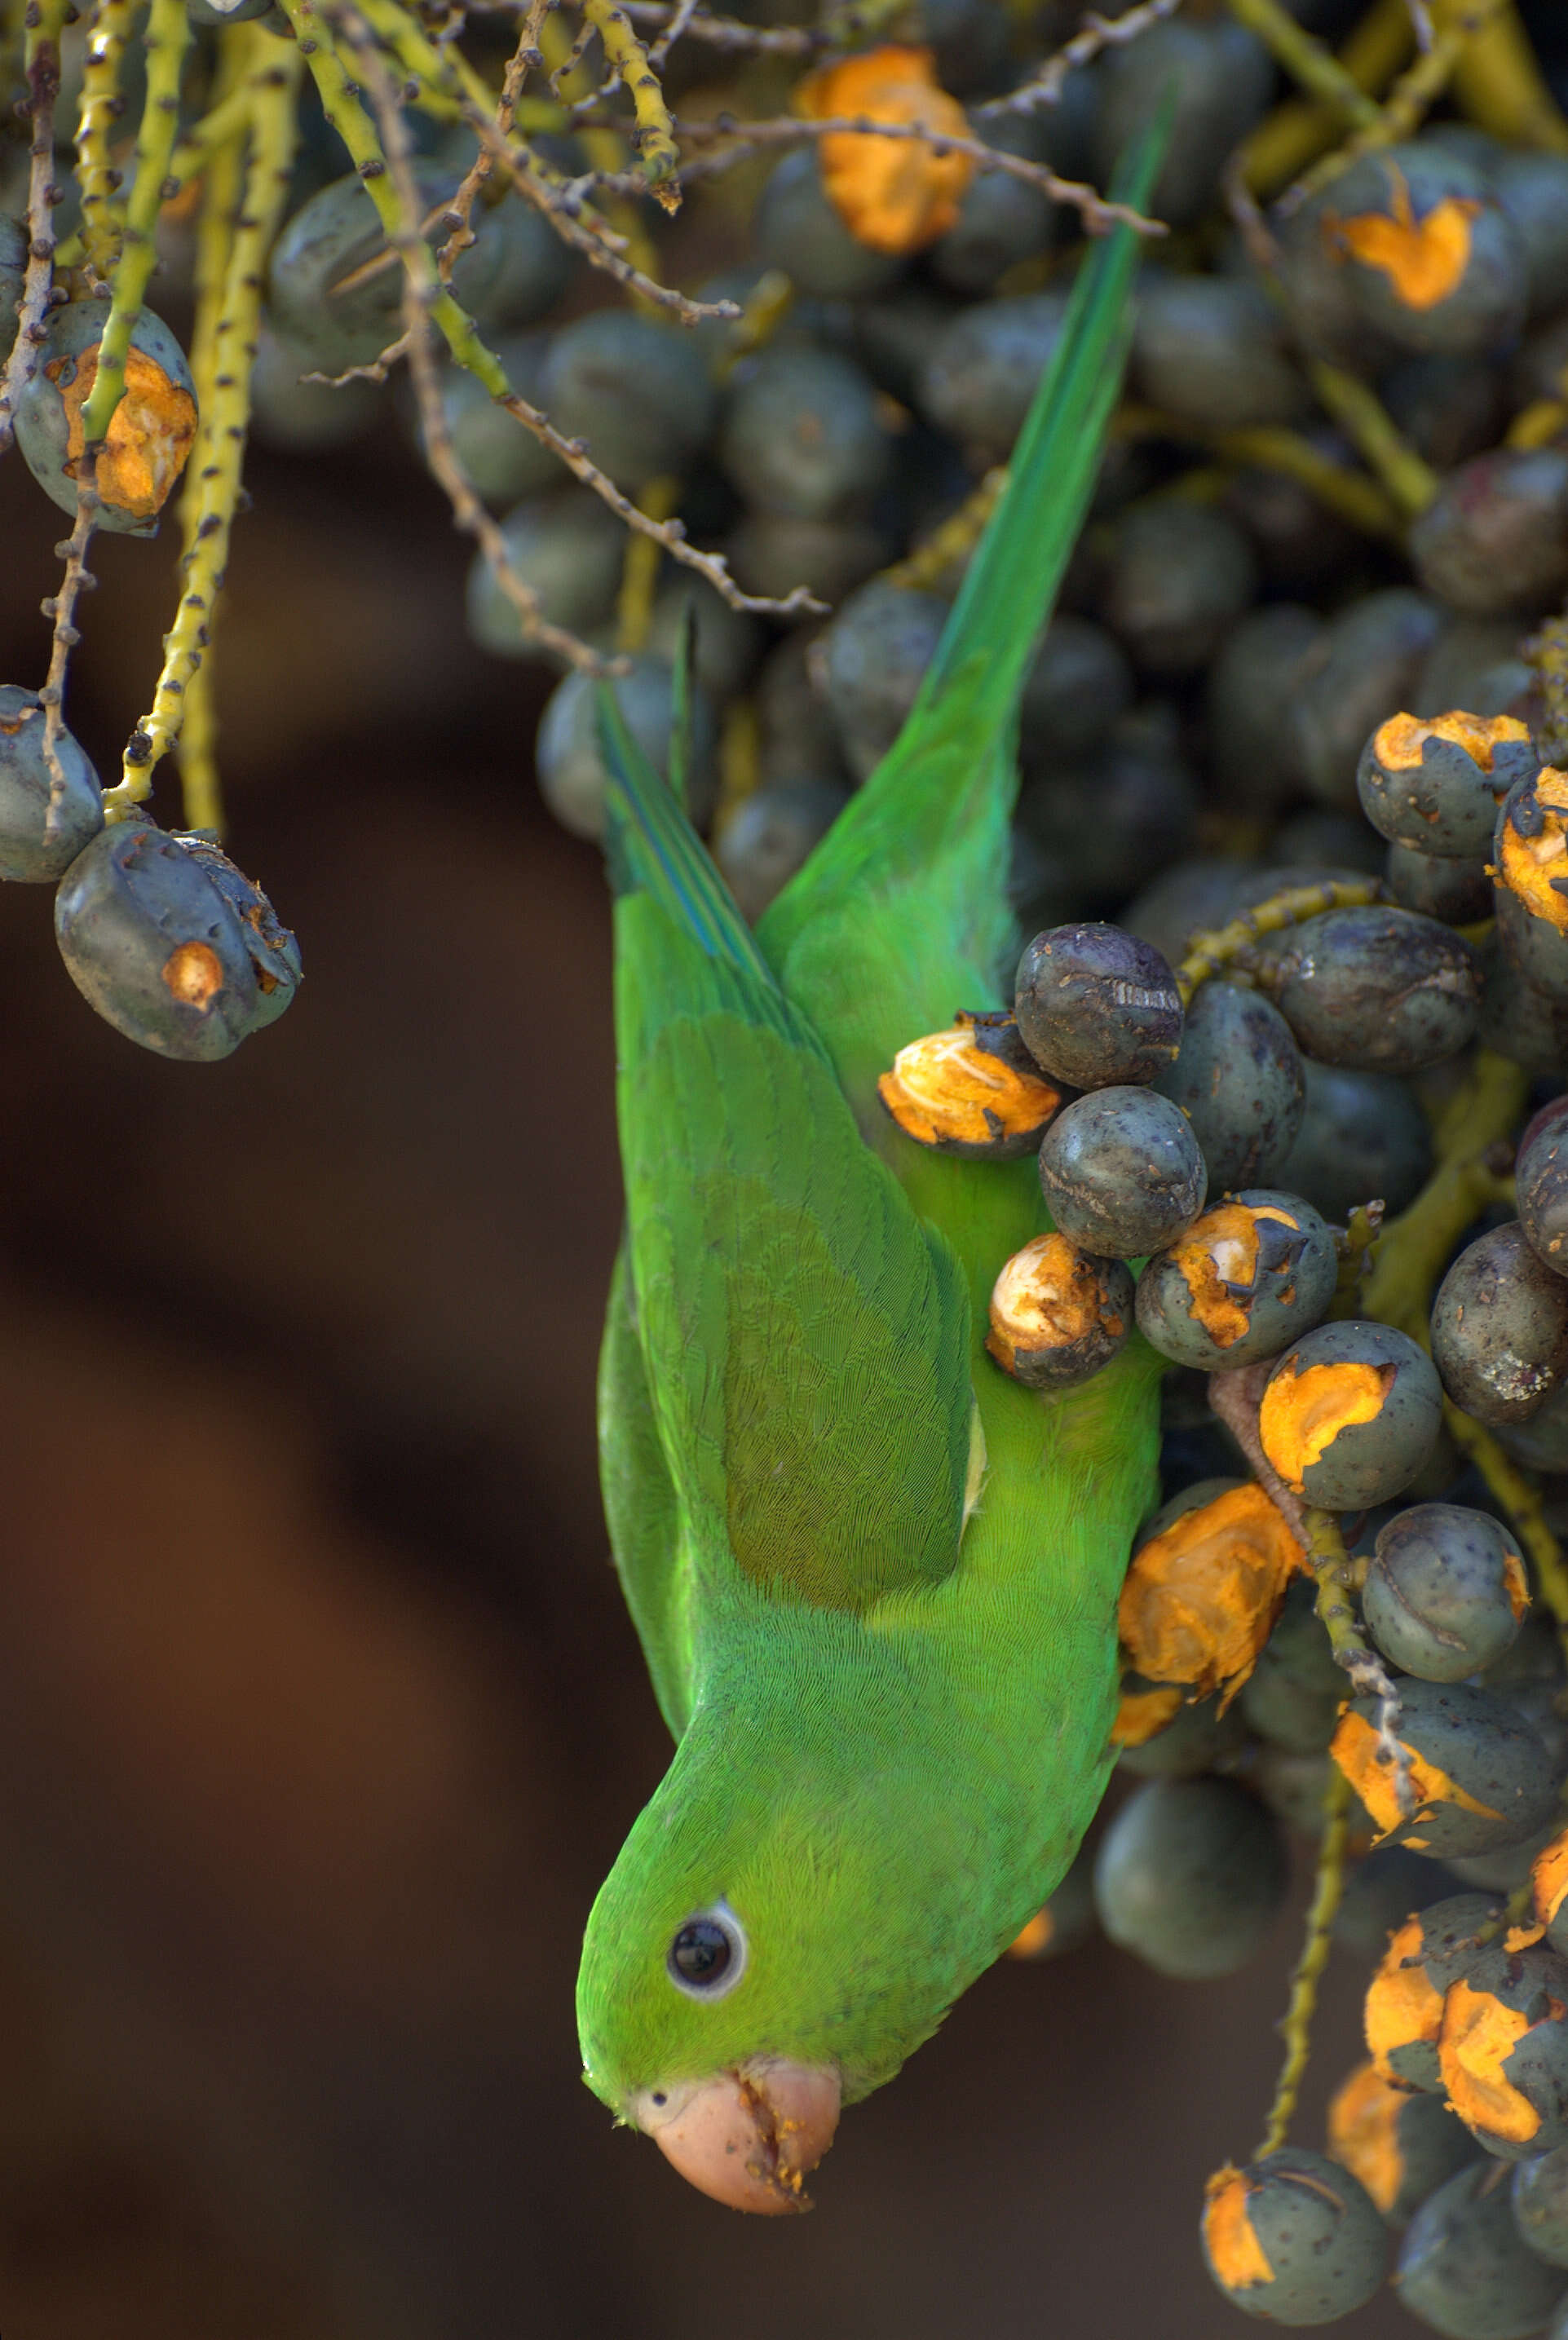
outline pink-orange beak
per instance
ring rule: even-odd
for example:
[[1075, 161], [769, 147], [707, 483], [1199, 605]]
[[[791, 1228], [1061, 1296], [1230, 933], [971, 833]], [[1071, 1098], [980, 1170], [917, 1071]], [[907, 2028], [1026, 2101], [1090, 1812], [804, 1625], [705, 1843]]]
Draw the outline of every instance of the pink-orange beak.
[[638, 2127], [652, 2137], [673, 2166], [700, 2191], [730, 2206], [768, 2216], [799, 2212], [811, 2207], [802, 2180], [819, 2163], [833, 2141], [840, 2107], [840, 2083], [837, 2071], [759, 2057], [711, 2078], [640, 2092], [630, 2108]]

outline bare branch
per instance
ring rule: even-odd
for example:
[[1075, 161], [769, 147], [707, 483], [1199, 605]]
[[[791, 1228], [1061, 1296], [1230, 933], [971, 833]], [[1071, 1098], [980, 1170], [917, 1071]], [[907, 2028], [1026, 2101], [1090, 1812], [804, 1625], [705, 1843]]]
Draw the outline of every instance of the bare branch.
[[53, 214], [57, 192], [54, 177], [54, 120], [60, 77], [58, 45], [53, 38], [39, 38], [28, 66], [29, 106], [32, 124], [27, 212], [29, 248], [15, 342], [0, 375], [0, 453], [12, 442], [15, 405], [35, 372], [41, 347], [46, 338], [45, 320], [50, 303], [55, 239]]
[[1175, 15], [1182, 0], [1146, 0], [1113, 21], [1090, 12], [1086, 15], [1083, 28], [1037, 71], [1031, 80], [1005, 97], [992, 100], [974, 109], [977, 118], [987, 119], [1058, 104], [1065, 81], [1073, 71], [1087, 64], [1107, 47], [1126, 45], [1157, 23]]

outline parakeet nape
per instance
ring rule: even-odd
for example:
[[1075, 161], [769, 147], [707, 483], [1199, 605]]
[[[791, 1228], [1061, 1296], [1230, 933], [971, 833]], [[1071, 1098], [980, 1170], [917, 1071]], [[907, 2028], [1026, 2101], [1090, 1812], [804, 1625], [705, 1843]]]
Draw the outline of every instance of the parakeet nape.
[[[1005, 899], [1018, 689], [1088, 500], [1121, 371], [1136, 239], [1118, 228], [1081, 270], [1067, 327], [1016, 450], [1010, 483], [975, 558], [918, 704], [894, 749], [751, 937], [666, 781], [642, 760], [605, 693], [600, 712], [612, 788], [619, 1114], [628, 1216], [601, 1359], [600, 1436], [605, 1502], [618, 1567], [677, 1752], [593, 1905], [577, 1997], [587, 2083], [705, 2193], [753, 2211], [793, 2211], [847, 2105], [888, 2080], [1055, 1889], [1104, 1791], [1116, 1689], [1116, 1605], [1133, 1532], [1152, 1494], [1159, 1362], [1138, 1344], [1084, 1387], [1051, 1400], [1024, 1390], [985, 1356], [987, 1294], [1000, 1264], [1047, 1225], [1033, 1163], [964, 1161], [912, 1144], [878, 1107], [875, 1081], [907, 1039], [996, 1001], [1012, 939]], [[1157, 134], [1150, 134], [1123, 181], [1134, 203], [1152, 184]]]

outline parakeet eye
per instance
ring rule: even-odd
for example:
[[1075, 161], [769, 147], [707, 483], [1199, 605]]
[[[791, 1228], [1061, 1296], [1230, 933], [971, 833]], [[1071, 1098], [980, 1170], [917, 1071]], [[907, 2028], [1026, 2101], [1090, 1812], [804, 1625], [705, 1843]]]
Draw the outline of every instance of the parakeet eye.
[[710, 1999], [724, 1995], [739, 1981], [747, 1962], [747, 1939], [743, 1929], [727, 1904], [721, 1902], [688, 1919], [673, 1938], [667, 1958], [667, 1971], [675, 1987], [691, 1996]]

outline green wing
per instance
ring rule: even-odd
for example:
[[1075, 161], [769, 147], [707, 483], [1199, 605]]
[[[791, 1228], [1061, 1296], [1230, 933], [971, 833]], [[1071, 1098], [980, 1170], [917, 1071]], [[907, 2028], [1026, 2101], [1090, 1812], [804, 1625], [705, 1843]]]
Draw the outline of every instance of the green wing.
[[[1126, 304], [1139, 240], [1131, 229], [1116, 227], [1080, 271], [1061, 339], [1015, 448], [1008, 484], [970, 566], [915, 706], [895, 745], [762, 921], [758, 937], [790, 996], [806, 1009], [827, 1043], [868, 1137], [892, 1149], [875, 1104], [875, 1078], [910, 1036], [949, 1022], [955, 1009], [993, 1005], [999, 966], [1015, 940], [1007, 905], [1010, 818], [1017, 791], [1016, 725], [1022, 682], [1088, 506], [1131, 331]], [[1168, 112], [1135, 149], [1113, 192], [1138, 207], [1147, 200], [1168, 134]]]
[[689, 1718], [692, 1651], [689, 1604], [692, 1576], [681, 1547], [679, 1500], [663, 1454], [638, 1335], [628, 1244], [623, 1241], [613, 1272], [599, 1369], [598, 1423], [601, 1491], [613, 1553], [627, 1604], [643, 1648], [660, 1709], [674, 1737], [681, 1736]]
[[[620, 1115], [641, 1405], [651, 1413], [680, 1532], [674, 1545], [643, 1523], [618, 1548], [635, 1617], [653, 1621], [650, 1661], [668, 1677], [689, 1673], [682, 1572], [735, 1570], [778, 1597], [861, 1611], [889, 1591], [943, 1577], [957, 1561], [969, 1452], [968, 1307], [962, 1275], [945, 1241], [919, 1222], [885, 1167], [865, 1149], [820, 1041], [779, 989], [670, 790], [634, 748], [607, 696], [600, 720], [610, 772]], [[647, 1464], [653, 1450], [637, 1421], [625, 1328], [611, 1326], [615, 1472], [634, 1456], [666, 1522], [671, 1506]]]

